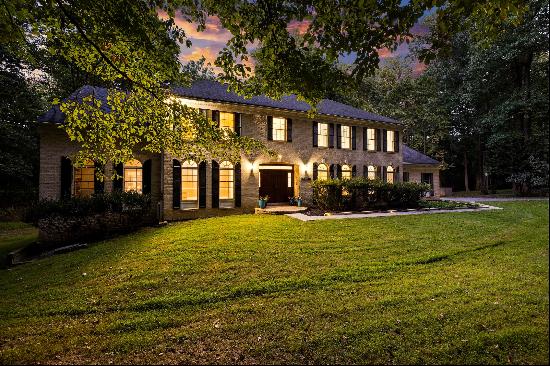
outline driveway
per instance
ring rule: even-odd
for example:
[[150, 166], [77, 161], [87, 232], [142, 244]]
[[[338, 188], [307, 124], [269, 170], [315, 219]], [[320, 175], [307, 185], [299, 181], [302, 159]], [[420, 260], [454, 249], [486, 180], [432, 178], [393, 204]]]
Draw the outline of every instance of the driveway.
[[489, 202], [520, 201], [527, 201], [534, 200], [539, 201], [548, 200], [548, 197], [500, 197], [502, 198], [496, 197], [489, 197], [478, 196], [474, 197], [442, 197], [441, 200], [455, 201], [470, 202]]

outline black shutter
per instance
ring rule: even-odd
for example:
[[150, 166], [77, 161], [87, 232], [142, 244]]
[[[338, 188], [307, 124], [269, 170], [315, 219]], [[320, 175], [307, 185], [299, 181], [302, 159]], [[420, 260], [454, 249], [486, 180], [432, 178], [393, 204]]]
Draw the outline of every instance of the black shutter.
[[396, 182], [400, 181], [399, 178], [399, 167], [396, 167], [394, 170], [394, 182]]
[[363, 177], [366, 178], [368, 177], [368, 166], [364, 165], [363, 168]]
[[336, 173], [335, 165], [334, 164], [330, 164], [329, 169], [329, 175], [331, 179], [335, 179], [336, 176], [335, 172]]
[[334, 148], [334, 123], [330, 123], [329, 126], [329, 148]]
[[213, 160], [212, 163], [212, 208], [218, 208], [219, 206], [219, 166], [218, 162]]
[[381, 129], [376, 129], [376, 149], [377, 151], [381, 151], [382, 145], [382, 134]]
[[313, 122], [312, 125], [313, 147], [317, 147], [318, 145], [318, 124], [317, 122]]
[[287, 127], [287, 142], [292, 142], [292, 119], [288, 118], [286, 123]]
[[237, 136], [241, 136], [242, 131], [241, 114], [239, 113], [234, 113], [234, 130], [237, 135]]
[[399, 131], [395, 131], [394, 134], [395, 139], [394, 144], [394, 150], [395, 152], [399, 152], [399, 147], [400, 143], [399, 136]]
[[61, 157], [61, 198], [70, 198], [71, 194], [73, 169], [72, 164], [70, 159], [66, 157]]
[[340, 124], [336, 124], [336, 147], [337, 149], [341, 149], [341, 126]]
[[234, 174], [235, 200], [235, 207], [241, 207], [241, 164], [237, 162], [234, 166]]
[[376, 177], [381, 180], [383, 179], [382, 174], [382, 167], [380, 166], [376, 166], [375, 169], [376, 173]]
[[217, 123], [218, 128], [220, 125], [220, 112], [216, 110], [213, 110], [211, 111], [212, 115], [212, 120]]
[[336, 175], [338, 179], [341, 179], [342, 177], [342, 166], [339, 164], [337, 164], [336, 167]]
[[318, 176], [318, 165], [317, 163], [313, 163], [313, 169], [312, 176], [313, 180], [317, 180]]
[[152, 174], [152, 161], [153, 160], [149, 159], [143, 163], [142, 168], [142, 190], [143, 194], [151, 194], [151, 190], [152, 190], [151, 186]]
[[388, 167], [384, 166], [382, 168], [382, 180], [385, 182], [387, 182], [387, 168]]
[[384, 129], [382, 131], [382, 150], [383, 152], [387, 152], [387, 131], [388, 130]]
[[172, 191], [173, 197], [173, 207], [174, 209], [178, 209], [180, 208], [181, 196], [181, 165], [179, 161], [175, 159], [173, 161], [173, 193]]
[[356, 126], [352, 126], [352, 137], [351, 135], [352, 141], [352, 150], [356, 150], [356, 140], [357, 136], [356, 131]]
[[198, 169], [199, 189], [199, 208], [206, 208], [206, 162], [202, 161], [199, 165]]
[[123, 167], [123, 163], [118, 163], [114, 168], [115, 171], [118, 177], [114, 179], [113, 184], [113, 190], [123, 191], [123, 175], [124, 171]]
[[272, 139], [273, 141], [273, 117], [271, 116], [267, 116], [267, 140], [271, 141]]
[[101, 164], [97, 163], [94, 163], [94, 192], [95, 194], [99, 194], [104, 193], [104, 180], [102, 180], [98, 179], [97, 174], [98, 171], [103, 171]]
[[367, 127], [363, 127], [363, 150], [367, 150], [368, 148], [368, 135], [367, 131], [368, 129]]
[[352, 177], [356, 177], [357, 173], [357, 170], [356, 165], [353, 165], [352, 168]]

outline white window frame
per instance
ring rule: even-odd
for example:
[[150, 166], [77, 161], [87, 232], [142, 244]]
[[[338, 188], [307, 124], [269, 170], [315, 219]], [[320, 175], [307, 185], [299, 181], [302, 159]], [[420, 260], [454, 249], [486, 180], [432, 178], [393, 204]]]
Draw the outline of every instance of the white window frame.
[[342, 179], [351, 179], [352, 177], [352, 167], [349, 165], [345, 164], [343, 165], [342, 166]]
[[73, 168], [73, 195], [80, 197], [88, 197], [95, 193], [95, 166], [93, 162], [89, 160], [85, 161], [83, 166]]
[[227, 130], [233, 132], [235, 132], [235, 114], [231, 112], [224, 112], [220, 111], [219, 114], [219, 125], [221, 129]]
[[[133, 159], [123, 164], [123, 186], [125, 192], [134, 191], [139, 193], [143, 193], [143, 167], [141, 162], [137, 159]], [[134, 185], [130, 184], [135, 182], [135, 187], [130, 187]]]
[[372, 165], [369, 165], [367, 168], [367, 179], [371, 180], [375, 180], [376, 178], [376, 166]]
[[[329, 168], [326, 163], [322, 163], [317, 166], [317, 180], [328, 180], [330, 176], [329, 175]], [[324, 169], [322, 168], [323, 166], [324, 168]]]
[[395, 131], [391, 130], [387, 130], [386, 135], [386, 151], [389, 152], [395, 152]]
[[318, 123], [318, 147], [329, 147], [329, 124], [327, 123]]
[[[186, 161], [181, 164], [181, 196], [180, 205], [182, 209], [192, 209], [198, 207], [198, 197], [199, 193], [198, 184], [198, 164], [193, 161]], [[190, 189], [194, 190], [194, 197], [185, 196], [187, 192], [191, 192]], [[190, 183], [195, 187], [188, 188], [184, 188], [184, 183]]]
[[287, 141], [287, 119], [282, 117], [273, 117], [272, 120], [272, 140], [275, 141]]
[[[395, 169], [391, 166], [387, 166], [386, 169], [386, 182], [389, 183], [394, 183], [395, 181]], [[390, 175], [391, 177], [391, 182], [390, 179]]]
[[219, 164], [219, 199], [221, 208], [230, 208], [234, 207], [235, 176], [234, 166], [230, 161], [225, 161]]
[[367, 128], [367, 137], [366, 135], [367, 141], [367, 151], [376, 151], [376, 129], [372, 128]]
[[342, 125], [340, 126], [341, 132], [340, 130], [341, 142], [340, 147], [343, 149], [351, 149], [352, 147], [352, 140], [351, 142], [352, 136], [352, 127], [347, 125]]

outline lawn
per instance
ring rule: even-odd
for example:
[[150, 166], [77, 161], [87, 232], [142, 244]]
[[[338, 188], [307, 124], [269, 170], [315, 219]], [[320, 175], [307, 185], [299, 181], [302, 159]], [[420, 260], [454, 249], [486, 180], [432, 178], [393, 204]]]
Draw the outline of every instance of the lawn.
[[198, 220], [145, 229], [137, 233], [98, 243], [84, 250], [55, 256], [0, 272], [0, 363], [9, 363], [437, 363], [548, 363], [548, 263], [548, 201], [492, 203], [505, 210], [394, 217], [303, 222], [282, 216], [238, 216]]
[[23, 247], [37, 240], [37, 230], [30, 225], [19, 222], [0, 222], [0, 269], [6, 268], [6, 261], [8, 253], [15, 250]]

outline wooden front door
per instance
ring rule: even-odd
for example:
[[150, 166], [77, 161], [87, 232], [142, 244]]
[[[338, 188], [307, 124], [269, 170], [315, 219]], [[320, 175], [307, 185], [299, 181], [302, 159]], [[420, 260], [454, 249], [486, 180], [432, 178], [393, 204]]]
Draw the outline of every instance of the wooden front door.
[[288, 170], [260, 169], [260, 185], [259, 192], [260, 196], [269, 195], [269, 202], [273, 203], [288, 202], [288, 197], [294, 196], [293, 178], [293, 174], [292, 170]]

